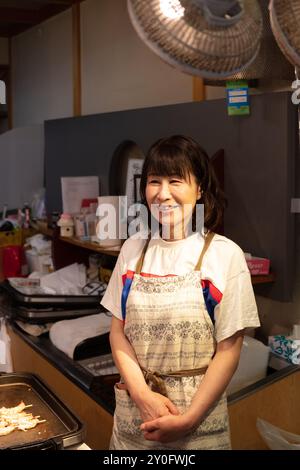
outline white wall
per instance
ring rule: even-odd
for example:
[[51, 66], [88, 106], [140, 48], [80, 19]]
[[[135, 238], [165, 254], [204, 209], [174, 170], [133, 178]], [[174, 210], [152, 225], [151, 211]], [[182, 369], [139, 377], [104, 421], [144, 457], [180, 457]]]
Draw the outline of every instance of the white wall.
[[25, 201], [30, 203], [35, 192], [39, 189], [43, 187], [43, 164], [44, 142], [44, 130], [42, 124], [29, 127], [17, 128], [0, 135], [0, 212], [6, 202], [10, 209], [23, 207]]
[[[167, 65], [145, 46], [132, 28], [127, 11], [126, 0], [87, 0], [81, 3], [82, 78], [82, 114], [88, 114], [192, 101], [192, 77], [182, 73]], [[40, 123], [48, 119], [73, 116], [72, 33], [72, 9], [68, 10], [25, 32], [12, 39], [13, 110], [13, 126], [17, 127]]]
[[73, 112], [72, 63], [72, 15], [70, 9], [17, 36], [12, 39], [12, 77], [13, 111], [13, 127], [18, 127], [41, 123], [47, 119], [60, 118], [72, 116]]
[[9, 62], [9, 56], [8, 39], [6, 38], [0, 38], [0, 65], [7, 65]]
[[223, 86], [205, 86], [205, 92], [206, 98], [207, 100], [216, 99], [221, 99], [226, 98], [226, 88]]
[[178, 71], [166, 64], [147, 47], [139, 38], [131, 25], [127, 11], [126, 0], [87, 0], [81, 4], [82, 65], [82, 114], [87, 114], [120, 110], [192, 101], [192, 77]]

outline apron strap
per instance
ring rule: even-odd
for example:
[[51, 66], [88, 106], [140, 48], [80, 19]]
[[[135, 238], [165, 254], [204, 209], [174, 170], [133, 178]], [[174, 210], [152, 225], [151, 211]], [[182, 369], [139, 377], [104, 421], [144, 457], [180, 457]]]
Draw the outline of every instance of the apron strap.
[[[215, 234], [214, 232], [209, 232], [206, 236], [205, 238], [204, 245], [197, 263], [194, 269], [195, 271], [199, 271], [201, 268], [203, 259], [205, 254], [208, 249], [213, 238]], [[141, 254], [136, 266], [136, 270], [135, 273], [140, 275], [142, 267], [145, 255], [151, 238], [151, 234], [149, 234], [149, 236], [144, 246]]]
[[151, 234], [149, 234], [148, 238], [144, 246], [141, 254], [139, 259], [137, 263], [135, 272], [136, 274], [140, 274], [142, 268], [145, 255], [146, 252], [151, 238]]
[[215, 234], [214, 232], [209, 232], [206, 236], [204, 241], [204, 245], [197, 263], [194, 269], [196, 271], [200, 271], [202, 264], [202, 263], [204, 256], [208, 249]]
[[175, 372], [160, 373], [156, 371], [150, 371], [141, 367], [146, 383], [151, 386], [152, 391], [157, 392], [167, 397], [167, 391], [166, 386], [164, 380], [165, 377], [173, 377], [177, 378], [193, 376], [204, 375], [209, 367], [207, 366], [204, 367], [186, 370], [174, 371]]

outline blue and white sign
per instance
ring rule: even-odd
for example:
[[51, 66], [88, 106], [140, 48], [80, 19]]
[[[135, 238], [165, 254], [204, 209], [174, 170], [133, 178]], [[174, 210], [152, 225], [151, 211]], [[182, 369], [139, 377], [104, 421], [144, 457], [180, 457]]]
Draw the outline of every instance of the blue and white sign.
[[229, 81], [226, 86], [227, 90], [227, 103], [228, 115], [232, 116], [237, 115], [249, 115], [250, 113], [249, 93], [249, 89], [247, 81]]

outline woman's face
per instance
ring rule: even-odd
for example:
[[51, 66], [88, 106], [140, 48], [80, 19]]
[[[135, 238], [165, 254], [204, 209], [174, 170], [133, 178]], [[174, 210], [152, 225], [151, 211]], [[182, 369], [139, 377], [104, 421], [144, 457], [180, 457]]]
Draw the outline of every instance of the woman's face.
[[185, 237], [187, 223], [191, 220], [192, 213], [197, 201], [201, 195], [201, 190], [193, 174], [188, 174], [185, 179], [176, 175], [170, 176], [162, 176], [149, 174], [147, 178], [146, 191], [146, 200], [149, 208], [152, 214], [155, 218], [162, 226], [163, 233], [162, 237], [171, 240], [180, 239]]

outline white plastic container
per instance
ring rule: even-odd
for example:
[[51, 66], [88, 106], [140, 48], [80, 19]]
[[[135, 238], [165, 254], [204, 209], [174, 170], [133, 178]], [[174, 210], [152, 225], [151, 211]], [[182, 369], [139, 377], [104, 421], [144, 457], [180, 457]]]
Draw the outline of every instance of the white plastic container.
[[29, 273], [35, 272], [44, 273], [48, 273], [53, 271], [53, 265], [52, 260], [50, 255], [46, 254], [45, 255], [39, 254], [34, 250], [33, 249], [31, 250], [25, 250], [25, 254], [27, 263], [28, 265]]
[[245, 335], [243, 342], [240, 359], [238, 367], [229, 384], [227, 390], [227, 395], [234, 393], [241, 389], [266, 377], [270, 351], [269, 347], [254, 338]]

